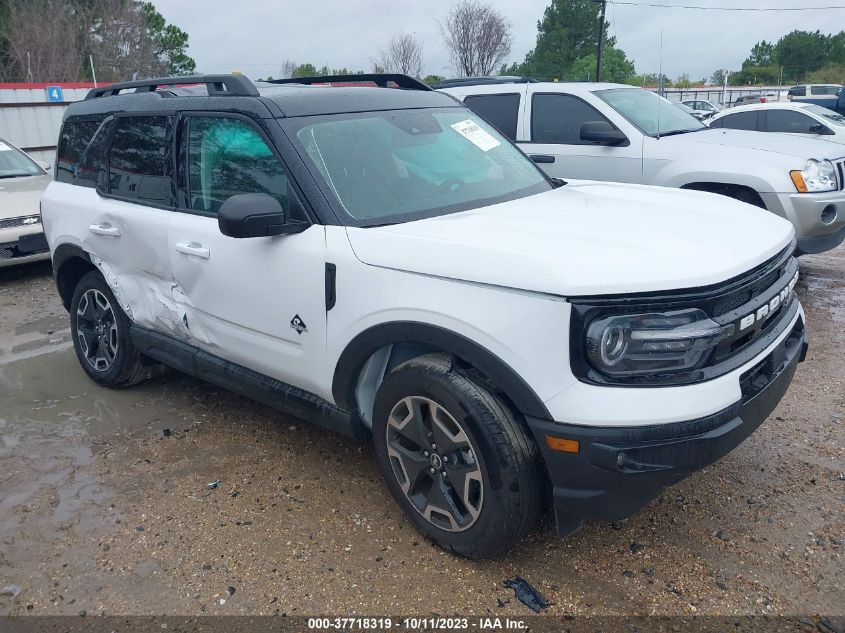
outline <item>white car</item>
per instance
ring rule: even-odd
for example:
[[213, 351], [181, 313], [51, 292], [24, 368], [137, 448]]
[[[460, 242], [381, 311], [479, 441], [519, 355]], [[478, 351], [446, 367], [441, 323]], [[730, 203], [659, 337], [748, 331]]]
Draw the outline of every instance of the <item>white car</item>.
[[0, 139], [0, 268], [42, 260], [49, 259], [49, 252], [42, 228], [39, 203], [42, 193], [51, 180], [45, 168], [50, 166], [38, 164], [18, 148], [7, 141]]
[[691, 108], [700, 120], [705, 120], [720, 112], [726, 108], [718, 103], [702, 99], [693, 99], [691, 100], [685, 100], [681, 102], [688, 107]]
[[[837, 113], [832, 110], [815, 104], [796, 102], [783, 102], [779, 103], [763, 103], [744, 106], [719, 113], [709, 123], [710, 128], [724, 128], [782, 133], [845, 144], [845, 116]], [[845, 150], [839, 151], [845, 155]]]
[[[697, 192], [598, 182], [566, 185], [548, 178], [500, 133], [454, 99], [405, 76], [381, 75], [285, 80], [258, 88], [241, 75], [153, 79], [99, 88], [66, 110], [58, 150], [61, 169], [44, 194], [43, 214], [60, 296], [68, 311], [75, 350], [83, 370], [99, 385], [123, 388], [143, 380], [158, 361], [362, 441], [372, 441], [387, 486], [410, 522], [439, 545], [467, 557], [491, 556], [516, 543], [531, 527], [546, 501], [555, 508], [559, 535], [566, 536], [589, 519], [616, 520], [629, 516], [664, 488], [730, 452], [763, 422], [782, 397], [807, 349], [803, 311], [793, 290], [799, 273], [790, 223], [728, 198]], [[402, 89], [361, 86], [369, 81]], [[299, 85], [336, 81], [343, 86]]]
[[468, 84], [444, 89], [487, 119], [531, 156], [551, 176], [566, 179], [583, 179], [638, 183], [701, 190], [725, 194], [768, 210], [790, 221], [796, 229], [798, 253], [815, 253], [832, 249], [845, 240], [845, 153], [838, 145], [817, 140], [723, 129], [711, 129], [656, 94], [640, 88], [610, 83], [550, 83], [538, 82], [488, 83], [481, 78], [475, 85]]

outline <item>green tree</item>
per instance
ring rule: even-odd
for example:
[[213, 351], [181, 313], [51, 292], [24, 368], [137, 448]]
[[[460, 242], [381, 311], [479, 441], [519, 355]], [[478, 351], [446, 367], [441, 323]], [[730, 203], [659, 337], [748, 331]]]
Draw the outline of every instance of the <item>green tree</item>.
[[780, 38], [775, 47], [775, 63], [784, 66], [785, 77], [790, 81], [800, 81], [811, 72], [820, 69], [825, 63], [830, 47], [830, 37], [817, 31], [811, 32], [795, 30]]
[[767, 42], [764, 40], [755, 44], [748, 59], [744, 62], [743, 66], [747, 65], [756, 66], [767, 66], [775, 64], [776, 48], [774, 44]]
[[680, 88], [690, 88], [693, 84], [689, 77], [690, 76], [686, 73], [680, 75], [674, 83], [675, 87]]
[[[570, 75], [570, 70], [575, 61], [595, 53], [598, 35], [599, 4], [589, 0], [552, 0], [538, 24], [538, 33], [535, 48], [526, 55], [523, 70], [540, 79], [564, 78]], [[607, 23], [604, 32], [604, 44], [608, 49], [615, 45], [615, 38], [607, 37]]]
[[195, 60], [187, 55], [188, 39], [188, 34], [175, 25], [167, 24], [164, 18], [155, 8], [152, 2], [146, 2], [141, 7], [145, 20], [149, 36], [154, 44], [154, 54], [163, 65], [168, 75], [185, 75], [193, 73], [196, 68]]
[[711, 75], [710, 82], [721, 87], [724, 83], [725, 79], [726, 70], [722, 69], [717, 70]]
[[[602, 64], [602, 81], [621, 83], [627, 83], [635, 74], [635, 67], [633, 62], [628, 59], [623, 51], [614, 47], [608, 47], [603, 51]], [[595, 81], [596, 63], [596, 56], [593, 52], [573, 62], [565, 79]]]
[[421, 80], [429, 86], [432, 86], [444, 80], [446, 78], [441, 76], [435, 75], [428, 75]]

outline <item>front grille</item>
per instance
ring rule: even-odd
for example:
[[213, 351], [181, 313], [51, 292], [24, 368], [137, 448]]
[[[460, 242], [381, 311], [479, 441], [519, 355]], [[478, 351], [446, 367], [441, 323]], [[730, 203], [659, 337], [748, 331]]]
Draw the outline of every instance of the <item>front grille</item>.
[[[29, 216], [24, 216], [12, 218], [0, 219], [0, 229], [3, 229], [40, 224], [40, 215], [31, 215]], [[27, 220], [36, 219], [37, 222], [27, 222]]]
[[836, 169], [838, 173], [839, 190], [845, 190], [845, 158], [836, 162], [835, 163]]

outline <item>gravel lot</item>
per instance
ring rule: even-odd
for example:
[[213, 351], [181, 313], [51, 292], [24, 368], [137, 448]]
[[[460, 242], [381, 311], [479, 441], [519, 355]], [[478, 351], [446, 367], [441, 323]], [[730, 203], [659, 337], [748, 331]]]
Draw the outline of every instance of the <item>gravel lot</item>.
[[549, 514], [521, 545], [496, 561], [472, 562], [450, 556], [428, 543], [404, 520], [381, 481], [372, 450], [174, 372], [127, 391], [99, 389], [84, 376], [71, 349], [66, 319], [46, 264], [0, 271], [0, 587], [18, 585], [19, 596], [0, 595], [0, 614], [372, 614], [531, 614], [501, 582], [520, 574], [553, 602], [549, 614], [762, 614], [843, 616], [845, 575], [845, 247], [829, 254], [802, 258], [798, 290], [807, 312], [811, 348], [787, 395], [773, 415], [752, 437], [722, 461], [671, 488], [624, 524], [592, 524], [566, 540], [556, 538]]

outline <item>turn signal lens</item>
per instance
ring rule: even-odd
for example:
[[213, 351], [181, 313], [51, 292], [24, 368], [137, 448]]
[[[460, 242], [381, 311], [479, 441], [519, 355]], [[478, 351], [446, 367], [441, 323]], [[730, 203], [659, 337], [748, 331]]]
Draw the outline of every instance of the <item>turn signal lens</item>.
[[549, 448], [555, 451], [573, 453], [579, 453], [579, 441], [575, 440], [556, 437], [550, 435], [546, 435], [546, 442]]
[[806, 193], [808, 190], [801, 171], [795, 170], [790, 172], [790, 176], [795, 187], [798, 192]]

